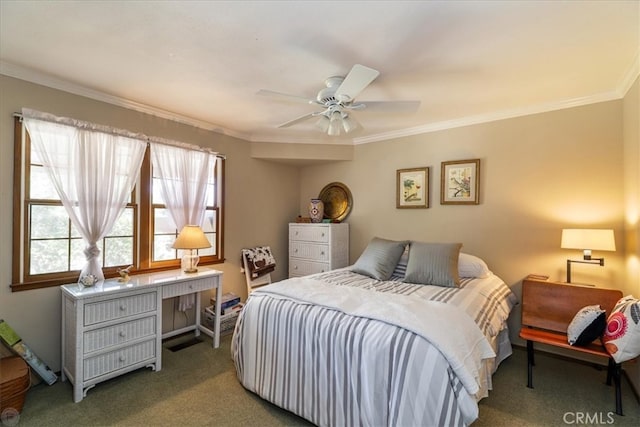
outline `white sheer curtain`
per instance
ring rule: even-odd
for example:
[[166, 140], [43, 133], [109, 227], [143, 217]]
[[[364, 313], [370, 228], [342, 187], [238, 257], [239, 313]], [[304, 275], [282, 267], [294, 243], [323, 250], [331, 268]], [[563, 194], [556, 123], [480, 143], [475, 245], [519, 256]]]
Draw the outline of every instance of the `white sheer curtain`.
[[134, 138], [95, 130], [88, 128], [86, 122], [73, 123], [72, 119], [56, 118], [48, 114], [23, 109], [23, 120], [30, 136], [33, 148], [41, 158], [44, 168], [49, 174], [64, 206], [73, 224], [81, 234], [87, 245], [84, 251], [87, 262], [79, 276], [94, 275], [99, 281], [104, 279], [101, 264], [100, 250], [97, 244], [111, 229], [125, 207], [139, 174], [147, 142]]
[[160, 178], [160, 191], [170, 215], [179, 231], [187, 224], [202, 226], [205, 214], [207, 198], [207, 184], [213, 172], [215, 156], [208, 152], [199, 151], [158, 143], [150, 143], [154, 175]]
[[[208, 181], [212, 174], [216, 158], [212, 153], [189, 149], [158, 143], [150, 143], [154, 175], [160, 178], [160, 190], [166, 206], [178, 232], [186, 225], [195, 225], [202, 226], [206, 210]], [[179, 310], [184, 311], [192, 307], [195, 303], [194, 294], [179, 297]]]

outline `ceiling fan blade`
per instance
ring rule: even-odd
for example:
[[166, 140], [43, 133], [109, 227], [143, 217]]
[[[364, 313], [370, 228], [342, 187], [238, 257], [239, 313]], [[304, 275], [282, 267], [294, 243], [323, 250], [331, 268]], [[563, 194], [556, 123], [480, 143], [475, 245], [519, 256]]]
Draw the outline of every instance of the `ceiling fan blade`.
[[343, 102], [349, 102], [356, 98], [358, 94], [362, 92], [370, 83], [378, 77], [379, 71], [364, 66], [356, 63], [335, 92], [335, 98]]
[[277, 126], [279, 128], [288, 127], [298, 123], [302, 122], [311, 118], [317, 115], [317, 113], [309, 113], [284, 123]]
[[[417, 111], [420, 106], [421, 102], [419, 101], [363, 101], [353, 106], [362, 111], [383, 112], [389, 112], [408, 113]], [[360, 109], [357, 107], [360, 105], [364, 105], [364, 107]]]
[[285, 100], [305, 103], [308, 104], [315, 104], [319, 103], [315, 100], [307, 98], [300, 96], [283, 93], [267, 90], [261, 89], [255, 94], [262, 96], [266, 96], [275, 98], [279, 98]]

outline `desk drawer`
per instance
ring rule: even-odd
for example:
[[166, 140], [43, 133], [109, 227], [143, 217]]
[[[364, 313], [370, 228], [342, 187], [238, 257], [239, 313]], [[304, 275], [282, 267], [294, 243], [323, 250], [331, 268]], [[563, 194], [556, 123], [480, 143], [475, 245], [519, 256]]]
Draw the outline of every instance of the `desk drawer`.
[[182, 282], [170, 285], [163, 286], [162, 291], [162, 295], [163, 299], [183, 295], [189, 294], [213, 288], [217, 279], [218, 278], [206, 278], [196, 279], [186, 282]]
[[156, 315], [103, 328], [85, 332], [83, 341], [85, 354], [128, 342], [148, 336], [151, 337], [156, 335]]
[[154, 291], [115, 299], [86, 304], [84, 310], [84, 325], [87, 326], [107, 321], [142, 313], [155, 311], [157, 308], [157, 292]]
[[90, 358], [84, 359], [84, 381], [119, 370], [135, 364], [155, 357], [156, 338], [125, 348]]
[[330, 235], [328, 227], [320, 225], [316, 226], [312, 225], [290, 225], [289, 241], [301, 241], [321, 243], [328, 243]]
[[329, 245], [324, 245], [314, 244], [294, 241], [290, 243], [290, 254], [288, 254], [292, 257], [303, 258], [311, 260], [320, 262], [329, 261]]
[[303, 276], [318, 273], [329, 271], [330, 269], [329, 263], [325, 263], [308, 261], [296, 259], [290, 259], [289, 272], [289, 277], [298, 276]]

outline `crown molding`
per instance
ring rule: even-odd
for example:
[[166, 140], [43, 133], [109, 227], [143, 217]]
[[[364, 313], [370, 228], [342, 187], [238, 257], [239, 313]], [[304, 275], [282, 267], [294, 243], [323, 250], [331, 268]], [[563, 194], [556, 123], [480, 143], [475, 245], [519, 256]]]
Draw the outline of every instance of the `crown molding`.
[[354, 138], [354, 145], [376, 142], [438, 131], [473, 125], [507, 119], [559, 110], [582, 106], [595, 103], [613, 100], [621, 98], [617, 90], [603, 93], [556, 102], [548, 103], [525, 107], [488, 113], [484, 114], [437, 122], [415, 127], [363, 137]]
[[81, 96], [161, 118], [226, 135], [245, 140], [250, 140], [248, 135], [231, 130], [212, 123], [133, 101], [122, 97], [112, 95], [63, 80], [45, 73], [35, 71], [31, 69], [3, 61], [0, 61], [0, 74]]

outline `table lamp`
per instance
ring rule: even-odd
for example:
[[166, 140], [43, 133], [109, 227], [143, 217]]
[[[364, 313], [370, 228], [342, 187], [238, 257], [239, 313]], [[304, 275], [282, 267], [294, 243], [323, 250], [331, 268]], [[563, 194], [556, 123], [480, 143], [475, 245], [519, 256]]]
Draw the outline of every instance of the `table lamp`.
[[600, 266], [604, 266], [604, 258], [593, 258], [591, 250], [615, 251], [615, 243], [613, 230], [607, 229], [562, 229], [561, 249], [578, 249], [583, 250], [583, 260], [573, 260], [567, 259], [567, 283], [571, 283], [571, 263], [599, 264]]
[[197, 265], [199, 261], [199, 257], [196, 250], [211, 247], [211, 245], [201, 228], [196, 225], [186, 225], [180, 232], [172, 247], [175, 249], [180, 249], [185, 251], [181, 261], [181, 267], [185, 273], [193, 273], [197, 272]]

